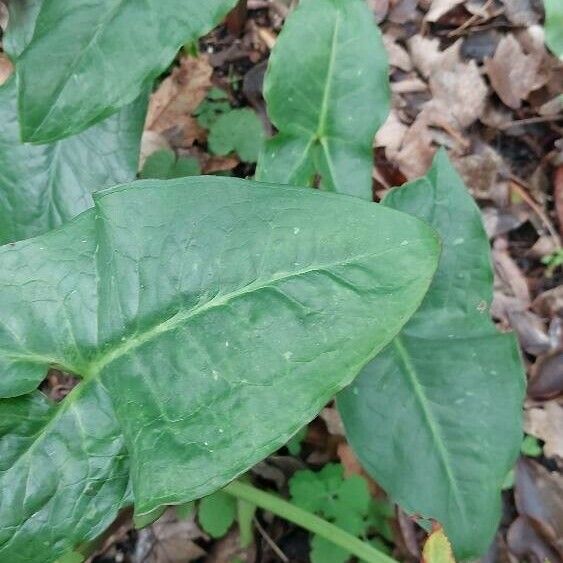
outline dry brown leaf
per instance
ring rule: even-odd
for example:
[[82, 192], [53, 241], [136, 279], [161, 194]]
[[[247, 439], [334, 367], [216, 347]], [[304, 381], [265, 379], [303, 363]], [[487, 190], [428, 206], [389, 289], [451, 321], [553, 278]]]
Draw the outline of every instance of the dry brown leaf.
[[400, 151], [386, 151], [388, 159], [396, 164], [407, 179], [413, 179], [421, 176], [425, 174], [429, 167], [436, 150], [433, 146], [433, 138], [429, 128], [429, 121], [424, 109], [417, 117], [404, 136]]
[[9, 58], [5, 54], [0, 52], [0, 85], [4, 84], [8, 79], [11, 75], [13, 71], [13, 66]]
[[556, 401], [549, 401], [542, 405], [542, 407], [533, 407], [525, 411], [524, 428], [527, 433], [545, 442], [543, 449], [544, 453], [547, 457], [553, 457], [557, 456], [563, 460], [563, 406]]
[[476, 198], [490, 198], [491, 192], [496, 185], [499, 179], [499, 172], [505, 167], [501, 157], [490, 145], [483, 143], [476, 143], [472, 148], [472, 152], [465, 156], [459, 156], [453, 155], [452, 159], [465, 184], [469, 187]]
[[196, 139], [200, 138], [203, 132], [195, 119], [191, 115], [204, 99], [211, 86], [212, 69], [206, 56], [194, 57], [185, 57], [181, 59], [180, 66], [174, 69], [169, 77], [163, 81], [156, 92], [151, 96], [145, 125], [145, 129], [164, 134], [174, 146], [186, 148], [192, 145]]
[[410, 55], [414, 65], [424, 78], [429, 78], [434, 69], [441, 67], [451, 68], [460, 61], [461, 41], [457, 41], [447, 49], [440, 51], [440, 42], [438, 38], [434, 38], [430, 39], [418, 34], [410, 38], [407, 44]]
[[150, 527], [140, 530], [134, 556], [135, 563], [188, 563], [201, 558], [207, 553], [193, 541], [205, 536], [196, 524], [193, 516], [179, 521], [173, 509], [168, 509], [161, 518]]
[[449, 68], [441, 66], [435, 69], [430, 76], [430, 88], [434, 97], [432, 102], [441, 113], [449, 115], [453, 120], [453, 124], [460, 128], [464, 128], [470, 125], [479, 118], [485, 108], [485, 104], [488, 92], [487, 87], [474, 61], [470, 61], [466, 63], [458, 62]]
[[211, 174], [216, 172], [233, 170], [239, 163], [239, 159], [234, 156], [215, 156], [203, 154], [201, 159], [202, 161], [202, 170], [204, 174]]
[[344, 427], [339, 412], [333, 407], [326, 407], [321, 411], [319, 415], [321, 419], [325, 422], [329, 434], [336, 436], [344, 436], [345, 434]]
[[539, 13], [534, 10], [531, 0], [501, 0], [504, 6], [507, 19], [515, 26], [530, 26], [539, 22]]
[[527, 458], [521, 458], [517, 463], [515, 475], [515, 500], [519, 514], [527, 517], [534, 522], [536, 528], [559, 552], [563, 554], [563, 475], [555, 472], [551, 472], [538, 463]]
[[401, 122], [395, 110], [391, 110], [387, 119], [383, 125], [376, 134], [374, 147], [383, 147], [391, 151], [391, 152], [398, 151], [401, 146], [406, 133], [409, 128]]
[[540, 399], [555, 397], [563, 393], [563, 351], [560, 350], [552, 354], [540, 358], [534, 366], [533, 373], [528, 385], [528, 395], [533, 398]]
[[403, 47], [398, 44], [394, 38], [387, 34], [383, 35], [383, 42], [387, 52], [390, 66], [398, 68], [406, 72], [412, 71], [413, 65], [408, 52]]
[[556, 563], [558, 560], [558, 555], [550, 546], [548, 542], [537, 532], [531, 520], [525, 517], [518, 517], [512, 524], [509, 529], [507, 535], [508, 546], [512, 554], [518, 558], [518, 561], [527, 561]]
[[511, 33], [501, 39], [493, 57], [485, 59], [485, 67], [493, 88], [505, 104], [513, 109], [520, 108], [522, 100], [526, 99], [532, 90], [537, 87], [538, 74], [540, 69], [540, 61], [537, 56], [526, 54], [519, 43]]
[[444, 15], [463, 2], [465, 0], [433, 0], [430, 8], [425, 17], [425, 20], [429, 22], [436, 22]]

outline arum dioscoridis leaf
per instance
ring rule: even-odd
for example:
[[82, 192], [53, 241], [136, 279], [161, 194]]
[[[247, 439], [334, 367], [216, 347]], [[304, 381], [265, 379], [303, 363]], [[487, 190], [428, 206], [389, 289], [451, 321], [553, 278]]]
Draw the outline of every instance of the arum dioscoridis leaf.
[[[385, 207], [334, 194], [213, 177], [194, 177], [177, 180], [137, 182], [93, 194], [95, 206], [64, 226], [45, 235], [0, 248], [0, 395], [0, 477], [0, 559], [15, 563], [46, 562], [101, 533], [122, 506], [134, 501], [136, 522], [145, 523], [166, 504], [182, 504], [215, 491], [283, 444], [318, 412], [334, 393], [350, 383], [364, 364], [389, 343], [420, 304], [437, 265], [439, 246], [435, 233], [421, 221]], [[61, 404], [53, 405], [35, 389], [53, 365], [82, 379]]]
[[365, 367], [354, 383], [339, 396], [338, 403], [348, 438], [363, 465], [394, 499], [410, 511], [442, 523], [459, 559], [474, 557], [485, 552], [497, 528], [500, 516], [500, 494], [505, 477], [517, 458], [522, 438], [522, 407], [525, 379], [517, 343], [513, 334], [498, 332], [489, 316], [493, 278], [488, 240], [476, 205], [444, 152], [439, 151], [427, 176], [391, 191], [384, 200], [384, 205], [423, 218], [441, 234], [443, 249], [437, 273], [421, 306], [390, 345]]

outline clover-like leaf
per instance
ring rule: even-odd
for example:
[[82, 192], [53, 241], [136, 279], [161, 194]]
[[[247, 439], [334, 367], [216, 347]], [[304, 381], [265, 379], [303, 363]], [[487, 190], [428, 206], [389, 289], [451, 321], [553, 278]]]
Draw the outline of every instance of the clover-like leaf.
[[518, 454], [522, 435], [521, 423], [524, 377], [516, 340], [512, 334], [498, 333], [487, 312], [492, 296], [492, 273], [488, 240], [481, 221], [480, 212], [444, 153], [440, 151], [428, 176], [389, 192], [383, 204], [427, 220], [443, 237], [443, 251], [436, 276], [421, 306], [392, 344], [367, 365], [353, 384], [339, 396], [338, 403], [348, 438], [363, 465], [394, 499], [411, 512], [435, 519], [442, 524], [460, 559], [474, 556], [486, 550], [496, 530], [500, 516], [500, 493], [503, 482]]
[[316, 175], [320, 176], [321, 188], [371, 200], [371, 178], [373, 166], [372, 144], [375, 133], [385, 120], [389, 109], [389, 95], [387, 55], [372, 14], [363, 0], [303, 0], [288, 18], [272, 52], [264, 87], [269, 117], [280, 132], [267, 142], [258, 162], [256, 179], [296, 185], [311, 185]]
[[[127, 485], [129, 475], [137, 523], [148, 523], [166, 504], [181, 504], [213, 492], [282, 445], [320, 410], [333, 394], [351, 382], [361, 367], [394, 337], [419, 304], [433, 276], [439, 250], [435, 234], [424, 223], [393, 210], [338, 195], [217, 177], [197, 177], [166, 181], [141, 181], [94, 194], [95, 207], [56, 231], [0, 249], [0, 396], [16, 398], [0, 400], [1, 458], [0, 488], [7, 492], [0, 499], [0, 560], [14, 562], [47, 561], [98, 534], [130, 497]], [[83, 378], [60, 405], [48, 405], [37, 395], [15, 397], [33, 391], [52, 365]]]
[[120, 108], [136, 99], [172, 61], [177, 51], [183, 44], [195, 40], [215, 26], [235, 4], [237, 0], [164, 0], [157, 2], [135, 2], [120, 0], [100, 0], [94, 3], [89, 0], [50, 0], [43, 3], [39, 11], [37, 27], [30, 43], [17, 63], [20, 120], [22, 137], [25, 141], [47, 143], [78, 133], [114, 113]]

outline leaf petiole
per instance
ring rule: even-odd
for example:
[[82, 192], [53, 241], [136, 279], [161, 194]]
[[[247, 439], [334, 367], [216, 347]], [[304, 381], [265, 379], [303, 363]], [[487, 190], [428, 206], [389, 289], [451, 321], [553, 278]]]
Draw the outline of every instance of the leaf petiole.
[[298, 507], [274, 494], [263, 491], [249, 484], [238, 481], [233, 481], [222, 490], [237, 498], [251, 503], [261, 508], [269, 511], [297, 525], [334, 543], [366, 563], [397, 563], [396, 561], [368, 544], [338, 527], [315, 515]]

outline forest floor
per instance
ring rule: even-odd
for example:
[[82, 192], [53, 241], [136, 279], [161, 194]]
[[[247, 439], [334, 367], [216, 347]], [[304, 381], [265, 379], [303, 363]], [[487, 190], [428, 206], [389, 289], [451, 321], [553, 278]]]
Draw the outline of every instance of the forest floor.
[[[392, 98], [391, 115], [374, 142], [373, 193], [377, 202], [388, 189], [425, 173], [438, 146], [444, 144], [480, 207], [491, 242], [495, 274], [494, 318], [503, 329], [514, 329], [520, 342], [529, 380], [525, 411], [526, 437], [515, 473], [508, 477], [503, 497], [503, 518], [498, 534], [484, 562], [561, 561], [563, 556], [563, 435], [563, 302], [561, 238], [563, 234], [563, 66], [544, 46], [542, 2], [531, 0], [439, 0], [368, 0], [375, 18], [380, 24], [390, 61]], [[268, 56], [293, 2], [278, 0], [248, 0], [248, 11], [232, 15], [227, 22], [199, 41], [199, 49], [186, 46], [152, 95], [143, 142], [143, 166], [154, 151], [172, 149], [179, 156], [195, 157], [203, 171], [250, 177], [254, 166], [235, 157], [209, 154], [206, 119], [229, 108], [251, 107], [260, 117], [267, 133], [272, 131], [261, 92]], [[196, 516], [180, 518], [170, 511], [150, 528], [136, 532], [127, 513], [103, 539], [91, 560], [97, 563], [177, 563], [191, 561], [308, 562], [310, 538], [306, 532], [285, 521], [258, 510], [254, 518], [254, 541], [242, 550], [236, 525], [223, 537], [214, 539], [202, 529]], [[287, 496], [289, 478], [299, 469], [319, 470], [328, 464], [339, 464], [346, 475], [359, 474], [365, 477], [343, 435], [337, 412], [330, 403], [288, 448], [283, 448], [251, 470], [256, 484]], [[384, 492], [371, 479], [368, 484], [382, 511], [378, 543], [400, 561], [418, 561], [424, 534], [406, 514], [386, 501]], [[65, 380], [59, 376], [50, 390], [65, 393]]]

